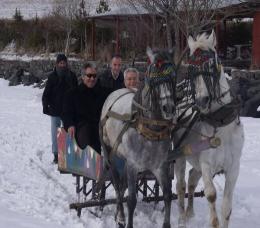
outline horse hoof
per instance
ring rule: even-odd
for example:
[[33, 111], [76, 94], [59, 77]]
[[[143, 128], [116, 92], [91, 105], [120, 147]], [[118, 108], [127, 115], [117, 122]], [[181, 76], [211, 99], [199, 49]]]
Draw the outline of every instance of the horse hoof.
[[178, 224], [178, 228], [186, 228], [186, 225], [184, 224]]
[[171, 228], [171, 225], [168, 223], [164, 223], [162, 228]]
[[179, 219], [178, 224], [178, 228], [186, 228], [186, 224], [184, 219]]
[[194, 217], [195, 215], [194, 211], [192, 209], [188, 209], [187, 211], [186, 209], [186, 218], [188, 218], [189, 219]]
[[131, 225], [127, 225], [127, 228], [133, 228], [133, 226]]
[[117, 224], [117, 228], [125, 228], [125, 224], [119, 223]]

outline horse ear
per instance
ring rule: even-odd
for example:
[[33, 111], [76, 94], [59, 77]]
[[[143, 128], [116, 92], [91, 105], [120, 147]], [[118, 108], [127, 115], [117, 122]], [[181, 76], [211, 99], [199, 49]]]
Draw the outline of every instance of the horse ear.
[[190, 55], [192, 55], [195, 50], [194, 49], [194, 44], [195, 42], [192, 36], [189, 36], [188, 39], [188, 44], [190, 51]]
[[149, 59], [151, 63], [153, 63], [155, 58], [155, 57], [151, 48], [149, 47], [148, 46], [146, 52]]
[[213, 29], [209, 37], [210, 42], [211, 40], [211, 45], [214, 51], [215, 51], [216, 43], [217, 43], [216, 38], [216, 36], [214, 31]]

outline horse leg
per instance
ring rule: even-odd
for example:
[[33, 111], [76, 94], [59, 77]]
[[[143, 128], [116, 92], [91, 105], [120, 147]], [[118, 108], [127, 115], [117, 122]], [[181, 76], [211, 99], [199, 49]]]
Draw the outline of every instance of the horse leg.
[[171, 206], [172, 195], [171, 186], [172, 186], [171, 181], [169, 178], [168, 171], [168, 165], [166, 162], [160, 169], [155, 172], [153, 172], [157, 179], [162, 189], [165, 207], [165, 214], [164, 219], [163, 228], [171, 228], [170, 220]]
[[210, 211], [210, 218], [211, 226], [214, 228], [219, 228], [219, 221], [217, 216], [216, 207], [216, 201], [217, 195], [215, 187], [213, 183], [213, 180], [212, 175], [210, 171], [210, 165], [207, 163], [202, 163], [201, 166], [203, 182], [204, 182], [204, 187], [205, 195], [209, 203]]
[[176, 181], [176, 187], [178, 198], [178, 208], [179, 212], [178, 227], [186, 227], [185, 208], [185, 198], [186, 186], [185, 177], [186, 163], [186, 159], [184, 158], [180, 158], [176, 160], [176, 161], [174, 169], [175, 169]]
[[193, 205], [194, 199], [194, 193], [197, 186], [199, 179], [200, 181], [201, 176], [201, 172], [199, 172], [195, 169], [193, 168], [189, 171], [188, 188], [188, 203], [186, 211], [186, 217], [189, 218], [193, 217], [194, 215], [194, 209]]
[[111, 174], [113, 185], [115, 189], [116, 194], [117, 206], [115, 217], [115, 220], [118, 226], [116, 227], [120, 228], [124, 228], [125, 226], [125, 216], [124, 212], [123, 201], [124, 191], [122, 191], [120, 183], [120, 178], [118, 173], [112, 165], [111, 167]]
[[234, 166], [233, 166], [231, 170], [225, 174], [226, 179], [225, 182], [224, 194], [222, 204], [221, 216], [222, 226], [224, 228], [228, 228], [228, 226], [232, 210], [232, 202], [234, 189], [237, 179], [239, 172], [239, 163]]
[[134, 211], [136, 207], [137, 201], [136, 194], [136, 190], [137, 174], [135, 170], [130, 166], [128, 164], [127, 168], [127, 172], [128, 190], [128, 196], [127, 200], [128, 212], [128, 221], [127, 228], [133, 228], [133, 221]]

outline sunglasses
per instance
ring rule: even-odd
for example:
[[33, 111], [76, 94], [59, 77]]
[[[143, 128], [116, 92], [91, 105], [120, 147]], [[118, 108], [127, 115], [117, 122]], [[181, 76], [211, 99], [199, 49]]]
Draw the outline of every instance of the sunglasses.
[[97, 76], [97, 74], [85, 74], [84, 76], [88, 77], [86, 78], [91, 78], [91, 76], [94, 80]]

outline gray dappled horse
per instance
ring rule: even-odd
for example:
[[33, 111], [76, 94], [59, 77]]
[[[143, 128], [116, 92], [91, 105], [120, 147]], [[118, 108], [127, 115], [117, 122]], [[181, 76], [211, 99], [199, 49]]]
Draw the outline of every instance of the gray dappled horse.
[[[125, 192], [125, 186], [121, 183], [120, 178], [112, 158], [114, 154], [125, 160], [127, 171], [128, 199], [127, 197], [128, 217], [127, 228], [133, 228], [133, 216], [137, 201], [136, 196], [137, 173], [148, 170], [155, 175], [163, 192], [165, 207], [165, 214], [163, 224], [163, 228], [170, 228], [171, 192], [171, 184], [169, 183], [167, 158], [169, 148], [171, 143], [170, 134], [174, 119], [175, 107], [175, 69], [172, 62], [172, 58], [168, 53], [160, 52], [153, 52], [149, 49], [147, 52], [150, 62], [144, 81], [135, 94], [127, 89], [118, 90], [112, 93], [107, 99], [103, 107], [101, 118], [101, 139], [105, 155], [109, 161], [113, 184], [116, 192], [117, 202], [117, 212], [115, 217], [118, 227], [125, 227], [125, 218], [122, 200]], [[131, 118], [125, 119], [126, 115]], [[130, 124], [126, 127], [129, 122]]]
[[[190, 36], [188, 42], [190, 50], [189, 64], [189, 68], [188, 72], [191, 85], [191, 92], [196, 106], [199, 110], [199, 118], [192, 128], [188, 136], [183, 142], [183, 144], [197, 143], [201, 140], [213, 136], [218, 137], [222, 140], [220, 146], [216, 148], [211, 148], [191, 155], [186, 157], [187, 161], [194, 167], [190, 170], [188, 184], [188, 206], [185, 214], [184, 196], [186, 187], [185, 176], [186, 163], [185, 158], [177, 159], [175, 166], [175, 172], [177, 180], [178, 203], [180, 216], [179, 219], [179, 227], [185, 227], [185, 218], [193, 216], [193, 198], [194, 192], [200, 178], [203, 179], [205, 195], [209, 203], [210, 213], [210, 223], [212, 227], [216, 228], [220, 227], [227, 228], [228, 226], [232, 209], [232, 199], [235, 186], [239, 172], [240, 163], [240, 159], [244, 141], [244, 134], [243, 127], [238, 118], [238, 104], [236, 100], [232, 95], [223, 68], [219, 62], [215, 49], [216, 43], [216, 39], [213, 31], [210, 36], [203, 34], [199, 36], [195, 40]], [[213, 177], [222, 172], [225, 176], [225, 185], [221, 211], [221, 223], [220, 225], [216, 210], [216, 202], [217, 194], [215, 186], [213, 182]], [[179, 130], [177, 135], [182, 133]]]

